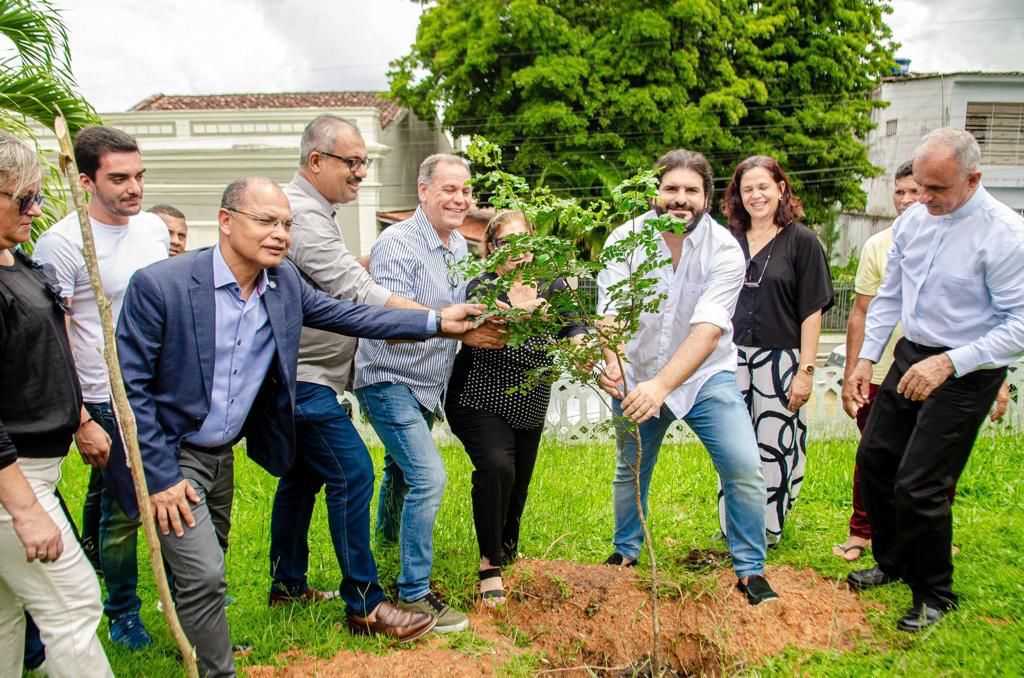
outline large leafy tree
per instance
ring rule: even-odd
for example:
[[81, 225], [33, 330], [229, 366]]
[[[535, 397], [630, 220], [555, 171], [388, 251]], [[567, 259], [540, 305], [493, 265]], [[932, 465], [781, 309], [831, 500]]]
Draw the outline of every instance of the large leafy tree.
[[[891, 34], [883, 19], [890, 7], [880, 0], [767, 0], [755, 3], [742, 0], [595, 0], [585, 3], [568, 0], [440, 0], [426, 4], [412, 51], [392, 65], [391, 92], [425, 119], [432, 120], [439, 111], [442, 125], [456, 135], [480, 134], [501, 145], [508, 169], [557, 190], [581, 196], [601, 194], [672, 147], [684, 146], [704, 152], [713, 163], [722, 189], [737, 161], [753, 153], [773, 154], [787, 169], [808, 210], [808, 222], [821, 227], [826, 239], [838, 205], [854, 208], [864, 203], [860, 180], [876, 173], [860, 140], [870, 128], [871, 90], [892, 65]], [[594, 231], [589, 244], [596, 249], [605, 234]]]
[[[33, 123], [52, 129], [57, 110], [62, 111], [72, 133], [84, 126], [100, 121], [93, 108], [80, 96], [72, 73], [68, 38], [58, 10], [47, 0], [0, 0], [0, 35], [5, 36], [14, 52], [0, 61], [0, 128], [39, 146]], [[50, 166], [44, 180], [44, 191], [49, 200], [44, 205], [44, 214], [34, 226], [33, 242], [36, 235], [63, 215], [64, 201], [63, 181], [56, 167]]]

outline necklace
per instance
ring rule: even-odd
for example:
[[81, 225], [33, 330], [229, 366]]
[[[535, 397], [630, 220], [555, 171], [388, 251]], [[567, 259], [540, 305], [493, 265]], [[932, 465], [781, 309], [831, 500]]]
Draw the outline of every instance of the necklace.
[[[747, 261], [747, 267], [744, 285], [745, 288], [759, 288], [761, 281], [762, 281], [771, 258], [776, 240], [773, 235], [768, 253], [761, 271], [760, 275], [756, 281], [751, 280], [751, 269], [754, 265], [754, 256], [749, 257]], [[748, 252], [749, 250], [749, 240], [748, 242]], [[779, 233], [777, 229], [776, 235]]]

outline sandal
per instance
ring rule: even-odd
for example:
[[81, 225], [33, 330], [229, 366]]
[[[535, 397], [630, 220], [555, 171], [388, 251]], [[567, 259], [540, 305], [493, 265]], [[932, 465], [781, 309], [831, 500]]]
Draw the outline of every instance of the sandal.
[[838, 544], [834, 545], [832, 550], [834, 555], [843, 559], [848, 562], [854, 562], [862, 557], [870, 546], [869, 542], [868, 544], [856, 544], [847, 546], [844, 544]]
[[[494, 589], [484, 590], [481, 587], [480, 594], [481, 602], [487, 607], [492, 609], [506, 604], [507, 600], [506, 593], [503, 587]], [[501, 569], [496, 567], [482, 570], [478, 572], [481, 585], [485, 580], [496, 579], [501, 580]]]

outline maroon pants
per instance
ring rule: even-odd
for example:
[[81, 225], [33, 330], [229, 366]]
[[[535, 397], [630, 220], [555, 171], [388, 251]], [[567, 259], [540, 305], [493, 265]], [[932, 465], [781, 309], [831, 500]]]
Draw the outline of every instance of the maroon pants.
[[[855, 463], [853, 474], [853, 511], [851, 515], [849, 527], [849, 535], [867, 540], [871, 540], [871, 527], [861, 494], [858, 468]], [[872, 406], [880, 389], [880, 385], [870, 384], [868, 402], [857, 411], [856, 421], [859, 431], [863, 433]], [[949, 491], [950, 503], [954, 500], [956, 488], [954, 484]]]

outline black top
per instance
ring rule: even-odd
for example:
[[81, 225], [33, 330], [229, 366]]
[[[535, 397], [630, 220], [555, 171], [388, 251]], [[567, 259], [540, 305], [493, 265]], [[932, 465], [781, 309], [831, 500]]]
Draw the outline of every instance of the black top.
[[61, 303], [59, 286], [51, 270], [46, 270], [20, 252], [14, 252], [15, 262], [12, 266], [0, 266], [0, 408], [0, 468], [6, 467], [20, 457], [58, 457], [66, 455], [73, 435], [79, 426], [82, 395], [65, 328], [65, 308]]
[[825, 312], [833, 305], [834, 297], [830, 272], [823, 249], [814, 232], [798, 221], [782, 230], [751, 259], [745, 233], [740, 233], [737, 238], [747, 261], [746, 277], [733, 318], [735, 344], [748, 347], [800, 349], [800, 326], [803, 320], [818, 310]]
[[[447, 397], [460, 407], [489, 412], [504, 418], [513, 429], [532, 429], [543, 425], [550, 397], [550, 387], [541, 383], [527, 392], [507, 393], [522, 384], [530, 370], [552, 364], [550, 354], [543, 350], [543, 340], [534, 336], [518, 347], [507, 346], [500, 349], [482, 349], [464, 345], [455, 359]], [[586, 329], [580, 324], [572, 322], [565, 325], [557, 336], [563, 338], [586, 333]], [[566, 283], [560, 279], [549, 285], [539, 285], [539, 296], [546, 299], [555, 291], [565, 289]], [[479, 285], [495, 278], [495, 274], [486, 274], [483, 278], [475, 279], [467, 285], [467, 299], [471, 299], [474, 289]], [[501, 299], [504, 303], [511, 303], [506, 294]]]

